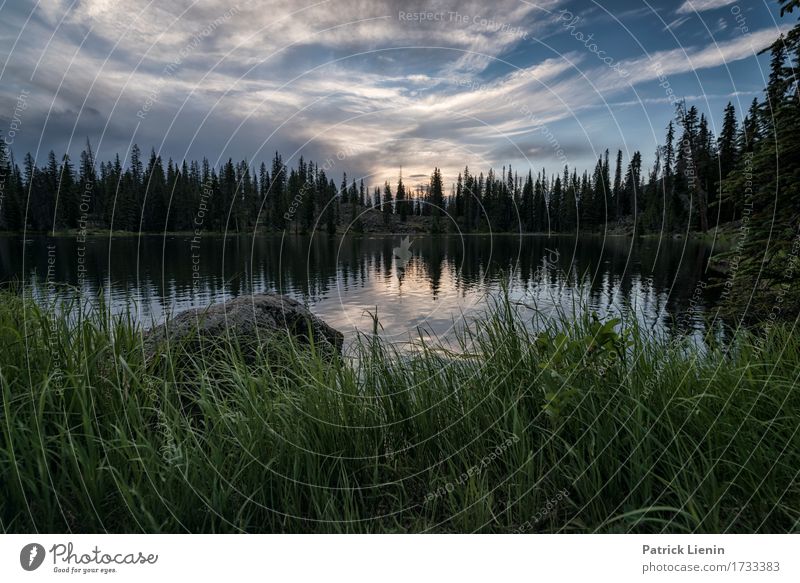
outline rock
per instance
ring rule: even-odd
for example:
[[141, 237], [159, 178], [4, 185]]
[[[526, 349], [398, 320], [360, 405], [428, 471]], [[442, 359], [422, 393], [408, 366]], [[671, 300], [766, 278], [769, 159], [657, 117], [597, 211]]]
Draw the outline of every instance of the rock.
[[317, 347], [337, 353], [341, 352], [343, 337], [342, 333], [332, 328], [313, 314], [299, 302], [286, 296], [273, 293], [265, 293], [239, 297], [223, 303], [214, 304], [204, 309], [193, 309], [180, 313], [166, 322], [146, 332], [144, 336], [145, 354], [151, 356], [158, 352], [165, 342], [182, 344], [189, 350], [207, 348], [213, 340], [236, 341], [241, 346], [246, 357], [252, 358], [254, 350], [263, 350], [267, 344], [278, 336], [288, 333], [305, 343], [309, 343], [312, 336]]

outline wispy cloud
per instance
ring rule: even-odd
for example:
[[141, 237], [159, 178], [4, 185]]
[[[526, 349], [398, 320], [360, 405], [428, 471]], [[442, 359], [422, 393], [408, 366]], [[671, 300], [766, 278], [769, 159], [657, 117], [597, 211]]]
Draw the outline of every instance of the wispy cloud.
[[738, 0], [685, 0], [683, 4], [678, 8], [677, 12], [683, 14], [691, 14], [696, 12], [700, 12], [712, 10], [733, 4]]
[[[635, 84], [658, 78], [659, 74], [677, 75], [724, 65], [750, 57], [755, 57], [758, 52], [770, 45], [781, 32], [785, 33], [792, 27], [789, 23], [777, 29], [771, 28], [757, 31], [720, 43], [715, 42], [704, 46], [694, 47], [685, 47], [657, 52], [624, 62], [625, 69], [632, 72], [631, 83]], [[606, 75], [608, 84], [612, 82], [611, 76]], [[654, 66], [655, 62], [659, 64], [659, 72]]]
[[662, 30], [665, 31], [672, 30], [672, 31], [676, 30], [688, 21], [690, 17], [686, 16], [681, 16], [676, 18], [666, 25]]

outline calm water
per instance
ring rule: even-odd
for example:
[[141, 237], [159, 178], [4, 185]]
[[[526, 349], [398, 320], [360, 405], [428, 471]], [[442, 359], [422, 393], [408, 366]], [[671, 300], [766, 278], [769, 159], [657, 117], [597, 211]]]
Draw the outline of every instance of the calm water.
[[574, 304], [587, 304], [601, 316], [616, 314], [635, 318], [661, 332], [672, 330], [676, 320], [699, 332], [717, 297], [703, 287], [710, 248], [705, 242], [677, 240], [632, 240], [627, 238], [516, 236], [411, 236], [406, 250], [401, 236], [369, 236], [362, 238], [311, 236], [220, 237], [207, 235], [194, 242], [190, 236], [95, 237], [80, 245], [75, 238], [30, 237], [25, 243], [18, 237], [0, 237], [0, 281], [18, 280], [37, 298], [82, 291], [85, 297], [103, 296], [115, 312], [131, 308], [143, 322], [160, 321], [168, 314], [239, 295], [268, 290], [282, 291], [307, 303], [317, 315], [352, 338], [356, 329], [368, 332], [373, 328], [370, 313], [377, 309], [384, 336], [404, 341], [420, 327], [432, 334], [446, 337], [461, 314], [476, 316], [487, 306], [487, 296], [497, 293], [506, 282], [514, 297], [550, 316], [557, 307], [572, 313]]

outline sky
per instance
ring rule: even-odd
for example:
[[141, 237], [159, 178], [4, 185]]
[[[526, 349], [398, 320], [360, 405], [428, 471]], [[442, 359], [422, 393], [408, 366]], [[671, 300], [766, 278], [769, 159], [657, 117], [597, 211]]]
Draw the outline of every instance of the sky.
[[437, 165], [449, 184], [466, 164], [473, 172], [511, 165], [515, 172], [558, 172], [565, 165], [589, 170], [603, 151], [621, 149], [626, 160], [638, 149], [650, 165], [679, 97], [699, 107], [718, 130], [723, 107], [731, 100], [741, 115], [755, 96], [760, 96], [768, 73], [768, 56], [756, 54], [792, 25], [796, 16], [780, 17], [775, 0], [508, 0], [484, 1], [298, 0], [128, 0], [0, 0], [0, 131], [18, 159], [29, 150], [42, 166], [50, 149], [77, 158], [87, 139], [102, 160], [119, 153], [124, 161], [134, 142], [147, 154], [153, 147], [165, 160], [208, 159], [217, 166], [229, 158], [268, 163], [277, 149], [292, 166], [301, 155], [316, 162], [339, 184], [342, 172], [371, 186], [397, 180], [400, 170], [410, 184], [426, 180]]

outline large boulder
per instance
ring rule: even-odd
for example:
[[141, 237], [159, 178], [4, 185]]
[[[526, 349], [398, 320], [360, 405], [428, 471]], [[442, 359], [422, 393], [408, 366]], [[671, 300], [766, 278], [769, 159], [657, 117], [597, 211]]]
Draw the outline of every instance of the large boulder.
[[273, 293], [265, 293], [254, 295], [242, 296], [223, 303], [213, 304], [205, 309], [190, 309], [179, 314], [145, 333], [144, 344], [149, 356], [162, 352], [166, 343], [179, 345], [191, 351], [196, 350], [204, 351], [223, 342], [234, 342], [241, 347], [246, 356], [253, 357], [253, 351], [269, 350], [269, 342], [285, 341], [288, 334], [307, 344], [313, 339], [316, 346], [325, 351], [340, 353], [343, 341], [342, 333], [332, 328], [313, 314], [299, 302], [289, 297]]

